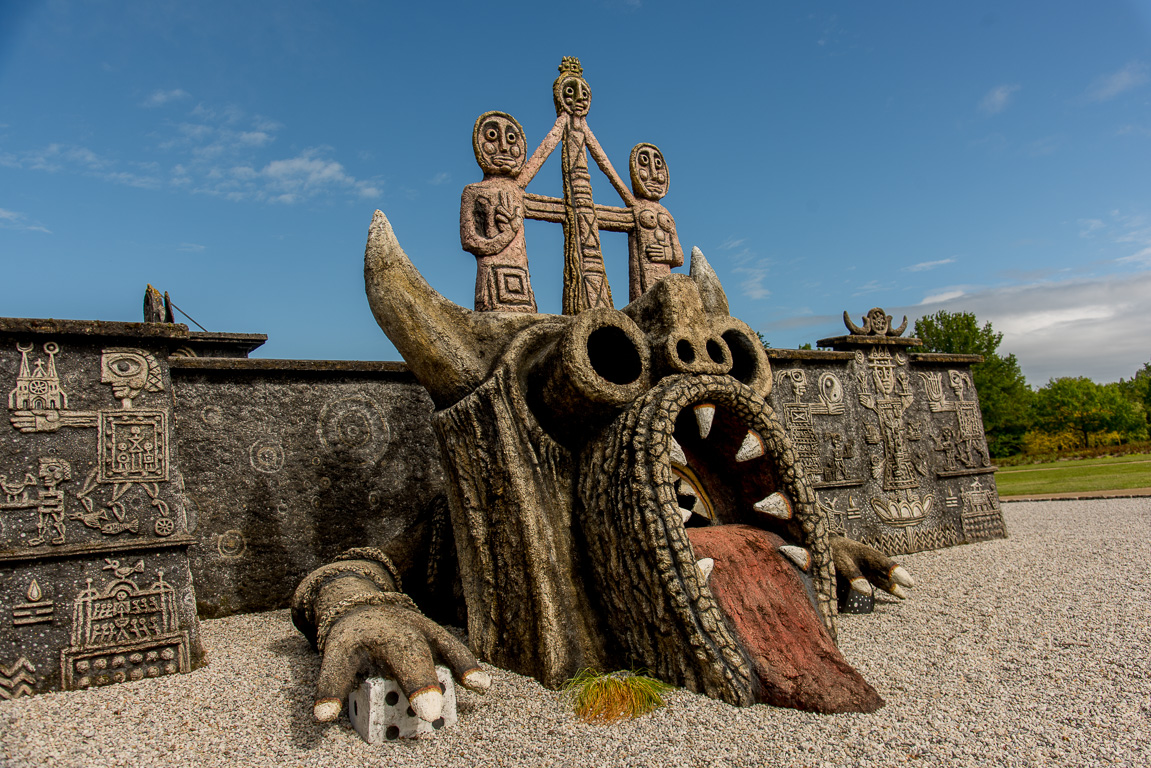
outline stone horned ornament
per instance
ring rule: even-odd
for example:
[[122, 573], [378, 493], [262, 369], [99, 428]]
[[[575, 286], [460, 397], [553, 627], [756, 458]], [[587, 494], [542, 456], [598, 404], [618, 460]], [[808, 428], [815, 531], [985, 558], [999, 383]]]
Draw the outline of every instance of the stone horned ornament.
[[335, 719], [359, 672], [396, 677], [421, 718], [438, 717], [441, 699], [433, 663], [445, 660], [465, 687], [484, 691], [491, 682], [476, 657], [557, 688], [581, 669], [645, 668], [663, 680], [742, 707], [761, 702], [819, 712], [875, 711], [884, 702], [836, 649], [835, 572], [870, 594], [870, 582], [897, 594], [912, 583], [905, 570], [870, 548], [831, 535], [794, 451], [765, 398], [773, 382], [769, 363], [752, 329], [730, 315], [722, 285], [699, 250], [693, 249], [689, 275], [671, 274], [622, 310], [599, 306], [573, 316], [470, 311], [445, 299], [431, 288], [402, 250], [385, 215], [375, 212], [364, 257], [367, 294], [376, 319], [435, 403], [434, 422], [449, 486], [449, 504], [466, 608], [470, 649], [425, 617], [402, 591], [394, 568], [378, 550], [357, 550], [309, 575], [293, 597], [293, 620], [323, 654], [314, 715], [321, 720]]

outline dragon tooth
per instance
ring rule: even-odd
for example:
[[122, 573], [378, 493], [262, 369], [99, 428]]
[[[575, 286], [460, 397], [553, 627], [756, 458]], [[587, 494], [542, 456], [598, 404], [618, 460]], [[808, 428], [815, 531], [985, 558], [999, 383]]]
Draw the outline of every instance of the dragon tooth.
[[755, 431], [749, 430], [736, 454], [735, 459], [738, 462], [744, 462], [762, 456], [765, 451], [763, 440]]
[[688, 464], [683, 448], [674, 438], [671, 439], [670, 456], [672, 462], [680, 464], [682, 466], [686, 467]]
[[765, 513], [782, 520], [789, 520], [792, 516], [792, 511], [791, 506], [786, 497], [781, 494], [776, 492], [753, 504], [753, 508], [758, 512]]
[[707, 438], [712, 427], [715, 411], [715, 406], [709, 403], [702, 403], [694, 406], [693, 411], [696, 419], [700, 437]]
[[806, 549], [796, 546], [790, 545], [786, 545], [779, 548], [780, 553], [789, 559], [803, 571], [807, 571], [810, 567], [811, 561], [810, 553]]
[[714, 567], [714, 560], [711, 558], [702, 558], [696, 562], [696, 565], [704, 582], [707, 581]]
[[681, 517], [683, 523], [687, 524], [686, 523], [690, 518], [693, 513], [692, 511], [683, 507], [679, 507], [678, 511]]

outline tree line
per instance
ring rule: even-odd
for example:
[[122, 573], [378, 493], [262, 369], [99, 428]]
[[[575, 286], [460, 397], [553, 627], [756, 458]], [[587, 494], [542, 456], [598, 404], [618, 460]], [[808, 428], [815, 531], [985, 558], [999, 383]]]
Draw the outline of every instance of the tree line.
[[1151, 413], [1151, 362], [1147, 363], [1130, 378], [1113, 383], [1099, 384], [1086, 377], [1055, 377], [1036, 390], [1028, 385], [1014, 354], [1000, 355], [998, 349], [1004, 334], [994, 331], [990, 322], [979, 325], [974, 314], [966, 312], [951, 313], [943, 310], [916, 320], [914, 333], [924, 344], [912, 351], [983, 355], [984, 361], [972, 367], [972, 375], [978, 395], [991, 457], [1002, 458], [1022, 453], [1048, 454], [1144, 441], [1148, 439]]

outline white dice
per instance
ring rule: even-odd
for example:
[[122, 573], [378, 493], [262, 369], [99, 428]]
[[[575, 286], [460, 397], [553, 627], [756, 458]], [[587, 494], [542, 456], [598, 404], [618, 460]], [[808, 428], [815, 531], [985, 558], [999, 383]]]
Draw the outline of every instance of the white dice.
[[456, 695], [451, 673], [446, 667], [436, 666], [436, 674], [443, 690], [443, 703], [440, 716], [431, 722], [419, 718], [411, 707], [408, 699], [395, 680], [377, 677], [365, 679], [361, 686], [350, 693], [348, 699], [348, 714], [354, 729], [369, 744], [378, 744], [403, 738], [417, 738], [457, 722]]

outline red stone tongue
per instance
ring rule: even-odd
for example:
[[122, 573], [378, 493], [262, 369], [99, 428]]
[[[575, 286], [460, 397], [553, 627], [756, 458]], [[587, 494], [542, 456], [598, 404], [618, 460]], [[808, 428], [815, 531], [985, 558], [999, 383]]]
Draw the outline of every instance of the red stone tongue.
[[770, 532], [744, 525], [728, 525], [686, 529], [697, 559], [709, 557], [715, 561], [708, 585], [750, 657], [763, 688], [758, 700], [775, 705], [822, 713], [872, 712], [884, 705], [879, 695], [842, 657], [820, 619], [795, 568], [777, 550], [786, 542]]

